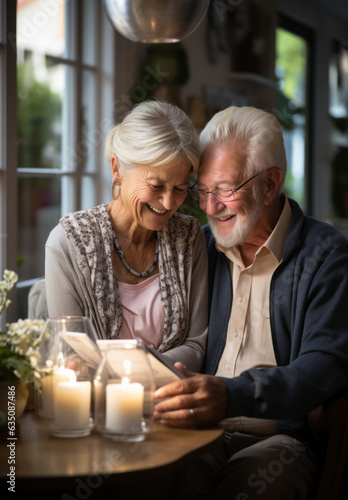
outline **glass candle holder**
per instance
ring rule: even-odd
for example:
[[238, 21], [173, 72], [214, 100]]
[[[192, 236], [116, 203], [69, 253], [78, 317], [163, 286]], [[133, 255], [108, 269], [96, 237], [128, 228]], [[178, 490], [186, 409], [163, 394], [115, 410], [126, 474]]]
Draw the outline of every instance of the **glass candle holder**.
[[153, 395], [155, 387], [152, 369], [146, 353], [143, 344], [134, 340], [118, 340], [106, 348], [94, 379], [94, 422], [97, 430], [107, 438], [120, 442], [138, 442], [144, 440], [147, 434], [151, 431], [153, 423]]
[[94, 422], [91, 417], [92, 409], [92, 384], [96, 369], [100, 362], [101, 356], [94, 341], [95, 335], [88, 318], [84, 317], [64, 316], [66, 317], [52, 318], [48, 319], [42, 333], [43, 341], [39, 351], [40, 355], [38, 369], [40, 373], [40, 378], [36, 384], [36, 410], [40, 417], [51, 420], [49, 426], [51, 434], [58, 437], [79, 437], [89, 435]]

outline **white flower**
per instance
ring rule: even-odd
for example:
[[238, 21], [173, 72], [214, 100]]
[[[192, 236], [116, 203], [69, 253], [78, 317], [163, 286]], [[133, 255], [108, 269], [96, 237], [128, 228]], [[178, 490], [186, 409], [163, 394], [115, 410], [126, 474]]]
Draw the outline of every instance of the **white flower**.
[[[40, 343], [44, 339], [40, 337], [45, 324], [43, 320], [20, 319], [14, 323], [7, 324], [7, 332], [0, 332], [0, 361], [3, 377], [9, 377], [13, 380], [13, 375], [19, 380], [25, 383], [41, 376], [37, 370], [38, 360], [39, 354], [37, 349]], [[5, 270], [3, 276], [3, 281], [0, 281], [0, 313], [10, 304], [10, 300], [6, 298], [19, 278], [14, 271]]]
[[6, 299], [9, 293], [12, 289], [15, 284], [18, 280], [18, 276], [14, 271], [6, 270], [5, 269], [3, 276], [3, 281], [0, 281], [0, 313], [1, 313], [3, 309], [8, 307], [10, 303], [10, 301]]
[[30, 360], [30, 363], [33, 368], [36, 368], [38, 364], [38, 356], [33, 354], [34, 355], [29, 356]]
[[14, 349], [18, 354], [26, 355], [30, 355], [38, 344], [41, 333], [45, 323], [44, 320], [19, 319], [17, 322], [7, 324], [7, 341], [10, 342]]

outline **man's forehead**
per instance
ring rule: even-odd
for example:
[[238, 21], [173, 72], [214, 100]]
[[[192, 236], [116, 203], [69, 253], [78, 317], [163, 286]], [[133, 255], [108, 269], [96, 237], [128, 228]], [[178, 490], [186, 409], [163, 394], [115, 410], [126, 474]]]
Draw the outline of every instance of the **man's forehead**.
[[198, 182], [204, 183], [206, 179], [210, 182], [226, 183], [230, 184], [236, 182], [242, 175], [244, 169], [246, 158], [239, 148], [235, 146], [210, 144], [204, 151], [202, 155], [200, 166], [198, 173]]
[[227, 161], [232, 162], [236, 161], [239, 163], [245, 162], [246, 158], [246, 152], [244, 147], [234, 142], [229, 143], [213, 143], [208, 145], [203, 151], [200, 164], [203, 165], [207, 162], [212, 162]]

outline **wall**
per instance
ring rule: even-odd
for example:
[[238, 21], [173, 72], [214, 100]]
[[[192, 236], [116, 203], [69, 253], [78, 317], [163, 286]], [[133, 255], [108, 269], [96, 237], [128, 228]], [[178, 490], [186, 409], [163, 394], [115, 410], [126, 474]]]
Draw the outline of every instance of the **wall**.
[[[274, 41], [278, 13], [284, 14], [312, 29], [315, 37], [314, 70], [315, 87], [311, 89], [313, 100], [313, 147], [314, 151], [312, 179], [314, 190], [311, 214], [320, 219], [332, 221], [344, 230], [345, 222], [333, 220], [329, 188], [331, 183], [330, 164], [330, 140], [331, 126], [328, 116], [328, 71], [330, 44], [332, 37], [347, 41], [348, 27], [348, 19], [331, 15], [322, 7], [313, 1], [291, 0], [263, 0], [258, 26], [263, 26], [263, 61], [261, 65], [261, 77], [236, 79], [236, 54], [238, 54], [238, 40], [231, 43], [231, 25], [227, 26], [227, 36], [225, 30], [224, 22], [229, 14], [233, 17], [236, 13], [226, 11], [220, 18], [223, 22], [213, 33], [211, 19], [207, 15], [196, 31], [182, 41], [182, 46], [186, 52], [189, 64], [190, 77], [186, 84], [182, 86], [179, 93], [180, 105], [190, 114], [198, 129], [207, 117], [217, 110], [210, 106], [206, 107], [208, 89], [209, 102], [222, 107], [232, 104], [242, 105], [249, 104], [268, 109], [272, 109], [275, 104], [275, 88], [276, 84], [273, 73], [275, 52]], [[142, 86], [139, 74], [146, 55], [146, 46], [128, 41], [121, 36], [117, 36], [117, 60], [118, 76], [115, 85], [119, 104], [116, 112], [117, 118], [121, 118], [127, 101], [131, 105], [130, 97], [132, 85]], [[225, 44], [228, 50], [222, 51], [216, 48], [216, 43]], [[247, 5], [248, 0], [233, 3], [240, 8]], [[247, 67], [241, 74], [251, 74]]]
[[[259, 35], [263, 38], [262, 56], [260, 58], [260, 70], [265, 78], [255, 82], [235, 81], [234, 77], [237, 63], [234, 56], [238, 49], [238, 37], [231, 33], [230, 21], [243, 25], [237, 10], [232, 7], [223, 12], [215, 9], [216, 2], [212, 2], [210, 11], [195, 31], [180, 43], [186, 54], [189, 66], [189, 80], [180, 89], [178, 95], [179, 104], [190, 113], [192, 105], [192, 98], [206, 98], [207, 89], [216, 93], [215, 97], [225, 106], [235, 103], [240, 104], [248, 103], [267, 107], [271, 87], [273, 99], [275, 81], [271, 82], [274, 77], [274, 29], [276, 20], [274, 4], [274, 0], [258, 0], [261, 19], [259, 24], [264, 32]], [[118, 106], [116, 111], [117, 121], [121, 118], [127, 102], [132, 100], [132, 85], [139, 87], [143, 84], [140, 73], [146, 66], [146, 52], [149, 46], [131, 42], [120, 35], [116, 35], [118, 76], [115, 84]], [[248, 5], [249, 0], [242, 0], [238, 9]], [[159, 69], [166, 69], [159, 63]], [[251, 72], [247, 69], [243, 74]], [[214, 101], [214, 94], [210, 98]], [[266, 104], [263, 96], [266, 95]]]
[[333, 37], [348, 44], [348, 5], [346, 9], [347, 14], [346, 18], [331, 15], [326, 9], [314, 2], [310, 1], [293, 0], [289, 2], [285, 0], [278, 0], [278, 12], [285, 14], [297, 21], [313, 29], [316, 38], [314, 74], [315, 87], [313, 88], [314, 110], [315, 115], [313, 120], [314, 132], [314, 163], [313, 181], [314, 185], [313, 214], [317, 218], [333, 222], [337, 227], [348, 235], [348, 227], [345, 221], [335, 220], [332, 216], [332, 211], [329, 188], [331, 184], [331, 174], [330, 169], [331, 151], [330, 146], [331, 124], [328, 117], [329, 99], [328, 71], [329, 65], [330, 45]]

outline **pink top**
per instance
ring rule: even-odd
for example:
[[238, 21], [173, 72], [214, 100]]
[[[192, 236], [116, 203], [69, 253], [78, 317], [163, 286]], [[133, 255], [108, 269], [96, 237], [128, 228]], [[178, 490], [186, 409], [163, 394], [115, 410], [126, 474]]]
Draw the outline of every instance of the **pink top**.
[[138, 284], [129, 284], [118, 281], [118, 285], [123, 316], [123, 324], [119, 336], [120, 339], [140, 339], [147, 345], [155, 346], [156, 350], [163, 340], [164, 311], [160, 296], [159, 279], [159, 273], [149, 278]]

